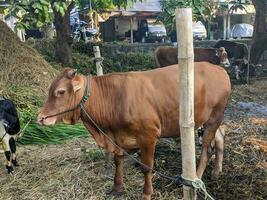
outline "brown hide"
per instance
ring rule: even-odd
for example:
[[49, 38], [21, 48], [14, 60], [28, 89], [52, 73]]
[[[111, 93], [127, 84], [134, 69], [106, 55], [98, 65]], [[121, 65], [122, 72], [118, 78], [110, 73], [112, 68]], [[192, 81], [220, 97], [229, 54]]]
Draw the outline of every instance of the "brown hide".
[[[180, 133], [179, 128], [179, 65], [175, 65], [148, 71], [140, 72], [117, 73], [96, 77], [90, 78], [90, 91], [91, 95], [85, 104], [86, 111], [102, 130], [106, 132], [112, 140], [124, 150], [128, 151], [136, 149], [140, 149], [141, 155], [141, 161], [150, 168], [153, 168], [153, 163], [155, 147], [157, 140], [161, 137], [179, 137]], [[206, 168], [208, 148], [223, 118], [224, 112], [231, 89], [229, 77], [224, 69], [219, 66], [214, 65], [207, 62], [197, 62], [195, 65], [195, 109], [195, 128], [204, 125], [205, 131], [200, 159], [197, 173], [200, 178]], [[61, 117], [45, 118], [46, 116], [57, 113], [75, 106], [79, 103], [82, 98], [85, 89], [86, 77], [79, 75], [69, 77], [71, 70], [67, 68], [50, 87], [49, 96], [38, 116], [39, 123], [47, 125], [53, 125], [56, 121], [73, 122], [77, 121], [81, 111], [77, 109], [73, 112]], [[112, 144], [103, 134], [99, 132], [85, 114], [82, 114], [81, 118], [86, 127], [92, 135], [98, 145], [115, 154], [116, 174], [115, 172], [113, 192], [121, 192], [123, 189], [123, 164], [123, 151]], [[142, 199], [150, 200], [153, 192], [152, 181], [152, 171], [148, 169], [144, 169], [145, 182]], [[65, 94], [63, 95], [61, 90], [65, 90]]]
[[[138, 148], [139, 146], [138, 140], [148, 139], [146, 140], [155, 139], [161, 137], [179, 137], [179, 93], [178, 68], [174, 66], [166, 68], [143, 72], [120, 73], [98, 77], [94, 77], [91, 81], [91, 96], [86, 103], [87, 110], [96, 122], [105, 130], [114, 134], [117, 142], [120, 146], [127, 150]], [[217, 66], [213, 69], [214, 65], [207, 63], [196, 63], [195, 82], [195, 121], [196, 127], [199, 127], [207, 121], [213, 111], [214, 107], [219, 106], [225, 107], [230, 90], [230, 83], [226, 72], [221, 68]], [[100, 136], [96, 133], [95, 139], [99, 145], [103, 147], [107, 146], [112, 147], [104, 137]], [[145, 136], [146, 131], [153, 132], [152, 136]], [[86, 117], [83, 117], [83, 121], [87, 122]], [[87, 125], [86, 127], [94, 131]], [[111, 151], [116, 149], [112, 148]]]
[[[224, 50], [224, 54], [226, 54], [221, 57], [220, 52], [221, 51], [214, 48], [194, 48], [194, 61], [196, 62], [200, 62], [204, 61], [209, 62], [216, 65], [220, 65], [220, 64], [224, 63], [228, 65], [229, 63], [227, 56], [227, 53]], [[157, 48], [156, 49], [154, 53], [157, 67], [163, 67], [175, 64], [179, 63], [178, 62], [178, 51], [177, 47], [165, 46], [161, 46]]]

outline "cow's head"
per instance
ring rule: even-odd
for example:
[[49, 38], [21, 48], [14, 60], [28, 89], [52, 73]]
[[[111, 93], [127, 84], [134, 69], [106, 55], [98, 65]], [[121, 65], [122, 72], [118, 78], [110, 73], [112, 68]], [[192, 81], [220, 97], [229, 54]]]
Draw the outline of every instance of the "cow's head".
[[73, 108], [78, 105], [83, 96], [84, 88], [84, 81], [83, 77], [76, 75], [78, 70], [69, 69], [71, 68], [66, 68], [53, 82], [50, 87], [48, 97], [41, 110], [37, 118], [38, 122], [43, 125], [53, 125], [57, 122], [62, 121], [67, 124], [73, 123], [79, 119], [79, 109], [60, 115], [49, 117], [47, 117], [67, 110]]
[[216, 50], [216, 54], [218, 57], [220, 61], [220, 65], [224, 67], [229, 67], [230, 65], [230, 63], [228, 59], [228, 55], [224, 47], [220, 47], [220, 48]]

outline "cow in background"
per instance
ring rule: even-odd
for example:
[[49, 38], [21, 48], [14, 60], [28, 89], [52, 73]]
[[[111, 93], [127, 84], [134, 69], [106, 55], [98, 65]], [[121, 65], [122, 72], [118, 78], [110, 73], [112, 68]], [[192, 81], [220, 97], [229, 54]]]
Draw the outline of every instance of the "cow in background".
[[19, 119], [15, 104], [10, 100], [0, 97], [0, 143], [2, 143], [2, 146], [5, 154], [6, 160], [6, 167], [9, 174], [13, 171], [12, 163], [14, 166], [18, 166], [18, 164], [16, 158], [16, 145], [15, 140], [16, 136], [20, 130], [20, 126]]
[[239, 80], [242, 78], [246, 77], [248, 68], [249, 66], [249, 74], [253, 76], [255, 72], [255, 66], [250, 64], [249, 63], [249, 50], [247, 45], [242, 43], [232, 41], [224, 40], [219, 40], [214, 46], [214, 48], [217, 48], [224, 47], [227, 53], [231, 64], [231, 67], [232, 68], [228, 70], [228, 72], [231, 76], [231, 70], [232, 69], [234, 75], [237, 80]]
[[[216, 65], [220, 65], [226, 67], [230, 65], [228, 58], [227, 53], [223, 47], [218, 49], [212, 48], [194, 48], [194, 61], [196, 62], [200, 62], [204, 61], [209, 62]], [[178, 49], [177, 47], [165, 46], [160, 46], [155, 49], [154, 54], [157, 67], [163, 67], [173, 65], [178, 63]]]

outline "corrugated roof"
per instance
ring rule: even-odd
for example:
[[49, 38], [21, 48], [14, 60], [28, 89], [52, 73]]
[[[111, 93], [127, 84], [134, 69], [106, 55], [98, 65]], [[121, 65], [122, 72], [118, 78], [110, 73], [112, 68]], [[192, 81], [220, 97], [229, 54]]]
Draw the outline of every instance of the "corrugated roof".
[[142, 2], [138, 1], [136, 3], [132, 3], [134, 4], [128, 6], [127, 9], [119, 9], [119, 11], [137, 12], [162, 12], [162, 9], [160, 4], [160, 0], [142, 0]]

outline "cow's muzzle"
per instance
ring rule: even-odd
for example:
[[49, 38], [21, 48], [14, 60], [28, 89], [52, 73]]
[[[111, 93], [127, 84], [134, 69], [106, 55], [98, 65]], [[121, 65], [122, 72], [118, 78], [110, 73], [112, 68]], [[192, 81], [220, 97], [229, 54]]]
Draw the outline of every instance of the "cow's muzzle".
[[37, 118], [37, 120], [38, 124], [43, 125], [54, 125], [57, 119], [56, 117], [52, 117], [48, 118], [44, 115], [43, 114], [39, 114]]

